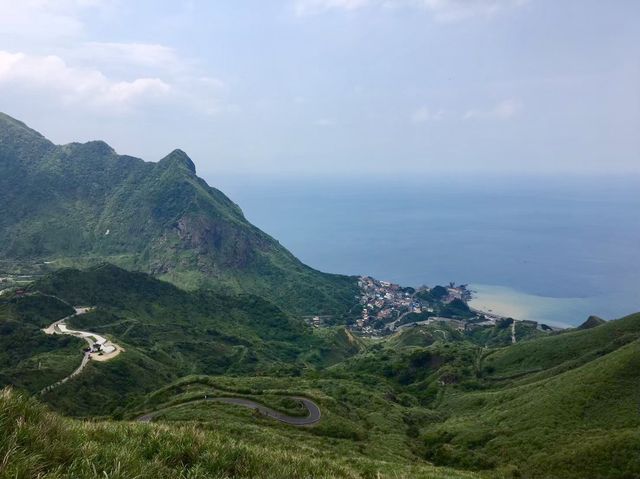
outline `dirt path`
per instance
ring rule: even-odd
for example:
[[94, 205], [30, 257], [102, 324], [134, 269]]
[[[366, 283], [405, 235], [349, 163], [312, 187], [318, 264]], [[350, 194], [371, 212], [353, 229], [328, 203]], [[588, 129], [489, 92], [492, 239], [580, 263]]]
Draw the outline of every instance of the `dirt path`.
[[305, 426], [314, 424], [320, 421], [321, 413], [319, 406], [310, 399], [301, 397], [291, 397], [301, 402], [306, 408], [308, 412], [308, 416], [302, 417], [290, 416], [248, 399], [235, 397], [214, 397], [212, 398], [200, 399], [183, 403], [178, 405], [156, 411], [140, 416], [136, 420], [142, 422], [149, 422], [166, 410], [190, 404], [203, 403], [208, 401], [219, 402], [245, 407], [257, 410], [263, 415], [290, 425], [301, 426]]

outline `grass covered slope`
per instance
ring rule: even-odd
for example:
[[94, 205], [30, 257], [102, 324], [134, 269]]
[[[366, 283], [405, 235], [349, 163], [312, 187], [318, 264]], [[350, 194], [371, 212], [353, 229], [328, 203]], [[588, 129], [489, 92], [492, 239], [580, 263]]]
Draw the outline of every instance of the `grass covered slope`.
[[0, 297], [0, 385], [11, 384], [34, 394], [69, 374], [78, 366], [81, 356], [81, 348], [87, 344], [79, 339], [67, 336], [50, 336], [43, 333], [40, 328], [75, 312], [70, 306], [54, 298], [38, 294], [33, 296], [19, 297], [6, 296]]
[[631, 478], [640, 475], [640, 340], [640, 313], [585, 330], [574, 330], [552, 336], [535, 339], [488, 353], [484, 361], [492, 375], [487, 376], [480, 391], [447, 390], [437, 408], [447, 413], [447, 419], [440, 424], [424, 425], [423, 434], [425, 457], [438, 464], [472, 468], [501, 468], [523, 477], [558, 478]]
[[395, 478], [452, 479], [475, 478], [474, 474], [427, 466], [415, 466], [364, 459], [325, 457], [324, 451], [300, 444], [276, 442], [257, 444], [230, 436], [227, 431], [203, 429], [194, 424], [173, 426], [118, 422], [84, 422], [66, 419], [51, 413], [33, 399], [27, 399], [6, 389], [0, 393], [0, 457], [5, 458], [0, 465], [0, 477], [14, 479], [88, 477], [169, 479], [184, 478], [313, 478]]
[[640, 314], [635, 314], [613, 321], [609, 321], [589, 329], [572, 329], [532, 340], [518, 343], [507, 348], [494, 350], [484, 358], [484, 366], [487, 373], [497, 378], [521, 375], [550, 369], [559, 366], [575, 366], [596, 358], [640, 338]]
[[15, 119], [0, 113], [0, 203], [4, 206], [0, 219], [0, 260], [53, 261], [55, 266], [74, 265], [84, 266], [105, 260], [130, 269], [144, 271], [190, 289], [203, 286], [223, 288], [263, 296], [286, 310], [302, 314], [343, 314], [353, 305], [357, 289], [356, 279], [349, 277], [322, 273], [304, 265], [275, 240], [248, 222], [237, 205], [196, 175], [194, 164], [183, 151], [176, 150], [157, 163], [149, 163], [133, 157], [119, 155], [103, 141], [57, 146]]
[[427, 460], [439, 465], [484, 472], [491, 477], [570, 478], [640, 478], [640, 314], [636, 314], [585, 330], [578, 329], [541, 336], [534, 334], [516, 344], [498, 348], [479, 346], [477, 331], [457, 331], [441, 326], [420, 326], [400, 332], [386, 340], [372, 342], [360, 353], [332, 367], [327, 373], [336, 380], [351, 378], [387, 389], [386, 396], [406, 407], [411, 428], [406, 431], [407, 437], [416, 439], [413, 450]]
[[504, 467], [518, 471], [522, 477], [561, 478], [597, 477], [602, 478], [638, 477], [640, 473], [640, 417], [638, 413], [640, 393], [638, 374], [640, 370], [640, 342], [635, 341], [588, 363], [550, 378], [511, 387], [498, 391], [452, 394], [439, 406], [451, 416], [441, 424], [427, 427], [424, 436], [426, 457], [439, 464], [474, 467]]
[[125, 348], [126, 352], [105, 363], [90, 362], [82, 375], [46, 394], [44, 399], [58, 409], [70, 415], [117, 415], [145, 394], [187, 374], [283, 375], [296, 377], [308, 370], [315, 370], [337, 362], [358, 352], [360, 345], [341, 328], [333, 328], [317, 331], [258, 296], [243, 294], [223, 294], [205, 290], [185, 291], [143, 273], [131, 272], [105, 263], [85, 270], [62, 269], [30, 285], [31, 291], [55, 296], [71, 304], [97, 307], [94, 311], [71, 319], [67, 323], [74, 329], [89, 331], [108, 337]]
[[[62, 269], [34, 282], [22, 297], [4, 297], [0, 303], [1, 381], [32, 392], [46, 371], [44, 357], [70, 358], [69, 371], [80, 360], [79, 345], [39, 344], [43, 341], [66, 339], [43, 336], [39, 328], [70, 313], [69, 304], [95, 306], [96, 310], [68, 320], [70, 327], [96, 332], [124, 347], [126, 351], [108, 362], [91, 361], [82, 374], [40, 397], [53, 408], [70, 416], [109, 419], [114, 421], [90, 425], [52, 416], [74, 435], [68, 441], [90, 451], [87, 465], [68, 450], [60, 453], [70, 470], [96, 466], [118, 477], [110, 462], [122, 460], [122, 478], [141, 469], [139, 461], [150, 461], [150, 470], [169, 478], [182, 464], [193, 477], [223, 477], [228, 466], [238, 478], [258, 473], [263, 460], [265, 477], [277, 477], [274, 464], [291, 456], [291, 475], [308, 474], [319, 477], [419, 477], [456, 477], [464, 474], [438, 468], [474, 471], [486, 477], [577, 478], [587, 477], [628, 478], [640, 476], [640, 313], [592, 327], [536, 336], [535, 331], [516, 344], [495, 348], [487, 338], [502, 338], [502, 331], [491, 330], [484, 336], [442, 322], [408, 328], [384, 339], [357, 338], [343, 328], [314, 329], [258, 296], [207, 291], [185, 291], [150, 276], [105, 264], [84, 270]], [[290, 396], [311, 398], [321, 409], [322, 419], [312, 427], [296, 428], [256, 414], [244, 407], [204, 401], [204, 397], [243, 397], [290, 415], [305, 413]], [[144, 441], [156, 441], [157, 430], [180, 444], [178, 461], [164, 439], [150, 450]], [[119, 422], [157, 411], [157, 426]], [[213, 450], [224, 451], [240, 461], [208, 462]], [[54, 471], [48, 456], [29, 458], [43, 470]], [[19, 332], [2, 337], [2, 320]], [[281, 445], [272, 456], [259, 458], [275, 444]], [[190, 434], [198, 456], [187, 449]], [[132, 448], [132, 457], [119, 456]]]

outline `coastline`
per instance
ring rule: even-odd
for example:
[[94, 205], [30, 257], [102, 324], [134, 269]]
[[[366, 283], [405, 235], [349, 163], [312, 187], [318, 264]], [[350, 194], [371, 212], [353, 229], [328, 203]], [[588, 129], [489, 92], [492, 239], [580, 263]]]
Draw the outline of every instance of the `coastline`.
[[529, 320], [562, 329], [575, 327], [590, 315], [593, 308], [593, 298], [557, 298], [537, 295], [524, 292], [505, 286], [481, 284], [474, 284], [470, 286], [473, 295], [469, 303], [470, 307], [500, 316], [512, 317], [518, 320]]

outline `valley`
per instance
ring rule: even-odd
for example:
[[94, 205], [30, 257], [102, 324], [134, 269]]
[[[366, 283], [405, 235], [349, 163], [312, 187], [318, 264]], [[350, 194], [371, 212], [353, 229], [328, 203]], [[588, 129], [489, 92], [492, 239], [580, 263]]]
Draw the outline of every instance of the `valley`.
[[[260, 301], [241, 313], [248, 303], [203, 292], [183, 292], [170, 284], [104, 264], [85, 271], [61, 269], [29, 285], [26, 296], [6, 295], [0, 302], [3, 337], [12, 342], [18, 337], [8, 335], [6, 325], [36, 320], [49, 327], [59, 315], [73, 329], [111, 337], [127, 351], [106, 362], [90, 362], [82, 373], [40, 396], [58, 413], [79, 418], [101, 418], [128, 428], [162, 426], [163, 435], [187, 426], [205, 437], [215, 433], [253, 449], [277, 442], [285, 449], [320, 450], [335, 466], [345, 459], [356, 469], [316, 471], [314, 477], [367, 477], [366, 470], [374, 470], [383, 477], [443, 477], [584, 477], [581, 463], [605, 477], [617, 477], [620, 470], [632, 475], [639, 465], [633, 461], [640, 445], [637, 436], [639, 383], [634, 377], [639, 366], [640, 316], [634, 315], [613, 322], [588, 321], [584, 329], [543, 332], [534, 327], [512, 344], [512, 327], [520, 331], [520, 322], [459, 329], [455, 324], [437, 321], [400, 329], [383, 337], [355, 335], [343, 326], [315, 328], [293, 318], [268, 326], [277, 309], [260, 318]], [[40, 355], [62, 354], [74, 359], [59, 379], [76, 369], [81, 344], [70, 350], [51, 343]], [[27, 363], [35, 364], [29, 355], [4, 363], [0, 377], [11, 377], [11, 371], [23, 371]], [[96, 305], [78, 316], [66, 303]], [[54, 377], [51, 371], [35, 367], [34, 384], [43, 382], [37, 377]], [[32, 331], [35, 339], [52, 337], [37, 328]], [[63, 419], [75, 428], [84, 424], [81, 419]], [[205, 359], [211, 354], [221, 356], [212, 364]], [[216, 323], [216, 316], [236, 319]], [[13, 392], [10, 401], [22, 401]]]
[[507, 318], [468, 307], [472, 292], [464, 284], [407, 287], [370, 277], [330, 274], [307, 267], [277, 241], [248, 222], [238, 205], [197, 176], [195, 165], [185, 153], [177, 149], [155, 164], [120, 154], [101, 141], [56, 145], [18, 120], [0, 114], [0, 278], [0, 478], [60, 479], [69, 477], [150, 478], [466, 478], [612, 479], [640, 477], [640, 313], [608, 321], [591, 316], [580, 327], [559, 330], [536, 322]]

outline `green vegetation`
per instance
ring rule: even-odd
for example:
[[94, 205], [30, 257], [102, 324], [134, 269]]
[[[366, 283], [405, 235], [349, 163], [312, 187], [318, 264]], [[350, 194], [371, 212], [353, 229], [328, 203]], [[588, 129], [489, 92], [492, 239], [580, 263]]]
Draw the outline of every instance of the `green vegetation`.
[[79, 339], [67, 336], [48, 336], [42, 332], [41, 328], [74, 312], [73, 308], [54, 298], [41, 295], [20, 297], [4, 297], [0, 299], [0, 385], [11, 384], [34, 393], [64, 377], [73, 371], [79, 364], [81, 357], [81, 349], [86, 343]]
[[[466, 332], [467, 338], [479, 345], [490, 347], [506, 346], [512, 344], [511, 331], [511, 326], [514, 319], [503, 319], [497, 321], [494, 327], [484, 327], [476, 326], [472, 321], [472, 325]], [[516, 321], [515, 328], [516, 336], [521, 343], [523, 340], [538, 337], [547, 337], [550, 333], [546, 330], [538, 329], [538, 324], [534, 322], [524, 321]]]
[[[80, 476], [93, 467], [118, 477], [112, 461], [121, 461], [120, 475], [138, 474], [145, 460], [156, 477], [171, 477], [180, 462], [163, 462], [164, 452], [139, 452], [150, 435], [167, 435], [155, 445], [171, 457], [170, 441], [187, 442], [190, 434], [197, 438], [194, 451], [183, 449], [185, 477], [223, 477], [229, 467], [237, 477], [263, 471], [263, 477], [278, 477], [272, 468], [289, 453], [293, 476], [309, 474], [352, 477], [466, 477], [538, 477], [542, 478], [631, 477], [640, 473], [639, 450], [637, 399], [640, 395], [640, 314], [590, 328], [543, 334], [534, 323], [516, 322], [517, 344], [510, 344], [511, 319], [489, 327], [445, 321], [407, 328], [385, 339], [357, 338], [342, 327], [314, 329], [258, 296], [202, 290], [185, 291], [147, 275], [104, 264], [82, 271], [66, 268], [35, 281], [21, 297], [6, 296], [1, 303], [2, 383], [34, 393], [78, 367], [82, 342], [74, 338], [44, 335], [39, 328], [71, 313], [70, 304], [96, 306], [92, 312], [68, 320], [69, 326], [106, 335], [125, 348], [125, 352], [109, 362], [91, 362], [81, 375], [40, 397], [43, 402], [69, 416], [99, 417], [110, 422], [85, 423], [48, 415], [76, 444], [88, 442], [96, 453], [85, 460], [64, 448], [63, 462], [38, 456], [24, 444], [10, 470], [27, 477], [36, 469], [56, 476], [59, 467], [69, 467]], [[312, 427], [298, 428], [282, 424], [240, 406], [204, 401], [204, 397], [231, 396], [251, 399], [292, 416], [307, 413], [292, 396], [306, 396], [321, 406], [322, 420]], [[153, 411], [157, 425], [123, 423]], [[6, 395], [5, 400], [37, 409], [32, 402]], [[227, 454], [236, 459], [223, 462], [201, 458]], [[276, 443], [282, 446], [269, 457], [257, 457]]]
[[356, 278], [322, 273], [304, 265], [272, 238], [249, 223], [237, 205], [196, 176], [194, 165], [184, 152], [176, 150], [157, 163], [148, 163], [136, 158], [118, 155], [103, 141], [57, 146], [15, 119], [0, 113], [0, 203], [4, 207], [0, 219], [0, 260], [19, 263], [52, 262], [51, 268], [68, 266], [85, 267], [105, 261], [133, 270], [143, 271], [189, 289], [204, 287], [262, 296], [287, 311], [299, 314], [328, 314], [341, 318], [354, 305], [357, 289]]
[[150, 479], [211, 478], [309, 478], [413, 478], [436, 479], [441, 478], [460, 479], [477, 477], [473, 474], [424, 465], [416, 466], [352, 456], [338, 457], [326, 454], [324, 450], [290, 440], [262, 428], [263, 435], [254, 440], [247, 430], [247, 439], [238, 437], [235, 430], [205, 427], [192, 423], [176, 426], [163, 426], [121, 422], [84, 422], [66, 419], [50, 413], [33, 399], [28, 399], [5, 390], [0, 395], [0, 457], [5, 458], [0, 465], [0, 478], [27, 479], [37, 477], [48, 479], [101, 477]]
[[416, 297], [431, 303], [437, 303], [439, 302], [448, 295], [447, 289], [442, 286], [438, 285], [429, 290], [423, 290], [416, 293]]
[[[485, 328], [486, 334], [480, 336], [478, 328], [463, 332], [432, 325], [407, 329], [385, 341], [378, 341], [359, 354], [330, 369], [334, 378], [358, 377], [363, 384], [384, 384], [389, 389], [388, 396], [404, 406], [419, 411], [418, 420], [411, 421], [406, 435], [419, 438], [420, 444], [413, 448], [414, 453], [437, 465], [491, 472], [500, 477], [574, 478], [591, 477], [637, 477], [640, 473], [640, 417], [637, 412], [640, 393], [640, 313], [587, 330], [576, 330], [541, 336], [530, 330], [528, 338], [516, 344], [498, 348], [481, 347], [479, 339], [495, 338], [493, 328]], [[507, 325], [497, 325], [497, 329], [510, 329], [510, 320]], [[523, 323], [523, 333], [533, 325]]]
[[445, 317], [456, 318], [471, 318], [475, 316], [475, 313], [472, 313], [468, 305], [463, 301], [457, 298], [454, 299], [454, 300], [447, 304], [442, 309], [439, 314]]
[[501, 377], [520, 376], [524, 374], [548, 370], [555, 372], [570, 367], [576, 367], [613, 351], [626, 344], [640, 338], [639, 315], [632, 315], [616, 321], [611, 321], [596, 328], [584, 330], [570, 330], [541, 338], [537, 340], [521, 342], [510, 347], [494, 351], [485, 358], [484, 365], [489, 374], [497, 378]]
[[[260, 297], [244, 294], [225, 294], [201, 290], [188, 292], [142, 273], [133, 273], [111, 265], [99, 265], [83, 271], [64, 269], [43, 278], [30, 286], [30, 290], [58, 297], [71, 304], [96, 306], [94, 311], [71, 319], [68, 323], [73, 329], [86, 330], [110, 337], [128, 352], [107, 363], [90, 363], [80, 377], [46, 394], [45, 399], [61, 411], [73, 415], [100, 415], [119, 414], [143, 395], [182, 376], [192, 374], [236, 374], [300, 376], [303, 372], [328, 366], [358, 352], [361, 344], [340, 327], [314, 331], [302, 321], [294, 318]], [[54, 319], [67, 316], [66, 310]]]
[[[390, 464], [404, 464], [427, 465], [414, 451], [418, 449], [419, 439], [412, 432], [411, 422], [430, 417], [428, 413], [415, 407], [403, 405], [387, 385], [367, 384], [353, 379], [301, 377], [294, 382], [290, 378], [276, 377], [214, 377], [190, 376], [148, 395], [145, 401], [130, 414], [132, 418], [149, 411], [162, 411], [157, 421], [168, 423], [198, 422], [201, 426], [232, 431], [232, 436], [262, 443], [276, 440], [288, 444], [299, 444], [323, 451], [323, 457], [334, 457], [338, 462], [346, 457], [356, 461], [381, 460]], [[205, 396], [237, 396], [251, 399], [281, 410], [280, 398], [291, 396], [305, 396], [317, 403], [322, 411], [322, 420], [314, 427], [294, 428], [260, 416], [242, 407], [208, 402], [192, 403], [195, 398]]]
[[[447, 412], [448, 418], [440, 424], [427, 427], [422, 431], [426, 458], [436, 463], [476, 468], [501, 468], [519, 476], [547, 478], [573, 478], [592, 477], [607, 478], [636, 477], [640, 472], [640, 418], [638, 411], [640, 356], [640, 342], [636, 341], [583, 365], [546, 378], [515, 381], [496, 390], [466, 393], [453, 392], [445, 396], [440, 407]], [[640, 325], [640, 316], [635, 316], [636, 327]]]
[[[640, 313], [610, 323], [592, 316], [578, 330], [543, 332], [536, 323], [504, 319], [489, 327], [471, 311], [463, 300], [443, 301], [448, 289], [402, 290], [428, 303], [433, 313], [407, 314], [401, 323], [415, 323], [433, 315], [453, 319], [401, 329], [387, 338], [359, 338], [343, 326], [360, 313], [356, 278], [321, 273], [304, 265], [270, 237], [247, 222], [237, 205], [196, 176], [193, 162], [178, 149], [156, 164], [117, 154], [103, 142], [57, 146], [19, 122], [0, 113], [0, 266], [22, 290], [0, 296], [0, 386], [13, 386], [0, 394], [0, 478], [62, 477], [213, 478], [243, 477], [452, 478], [496, 477], [553, 478], [640, 478]], [[106, 336], [125, 349], [107, 363], [91, 360], [79, 375], [44, 394], [38, 392], [67, 376], [79, 366], [85, 342], [75, 337], [43, 334], [42, 328], [75, 312], [71, 305], [94, 306], [92, 312], [67, 319], [68, 326]], [[309, 397], [321, 407], [322, 420], [311, 427], [291, 427], [239, 406], [201, 399], [217, 396], [248, 398], [295, 417], [306, 413], [296, 396]], [[324, 328], [312, 328], [299, 317], [323, 313]], [[153, 411], [156, 424], [137, 423], [133, 419]], [[512, 327], [519, 342], [511, 345]]]
[[73, 307], [57, 298], [40, 294], [28, 296], [5, 295], [0, 301], [0, 317], [14, 319], [40, 328], [44, 328], [57, 320], [75, 313]]

